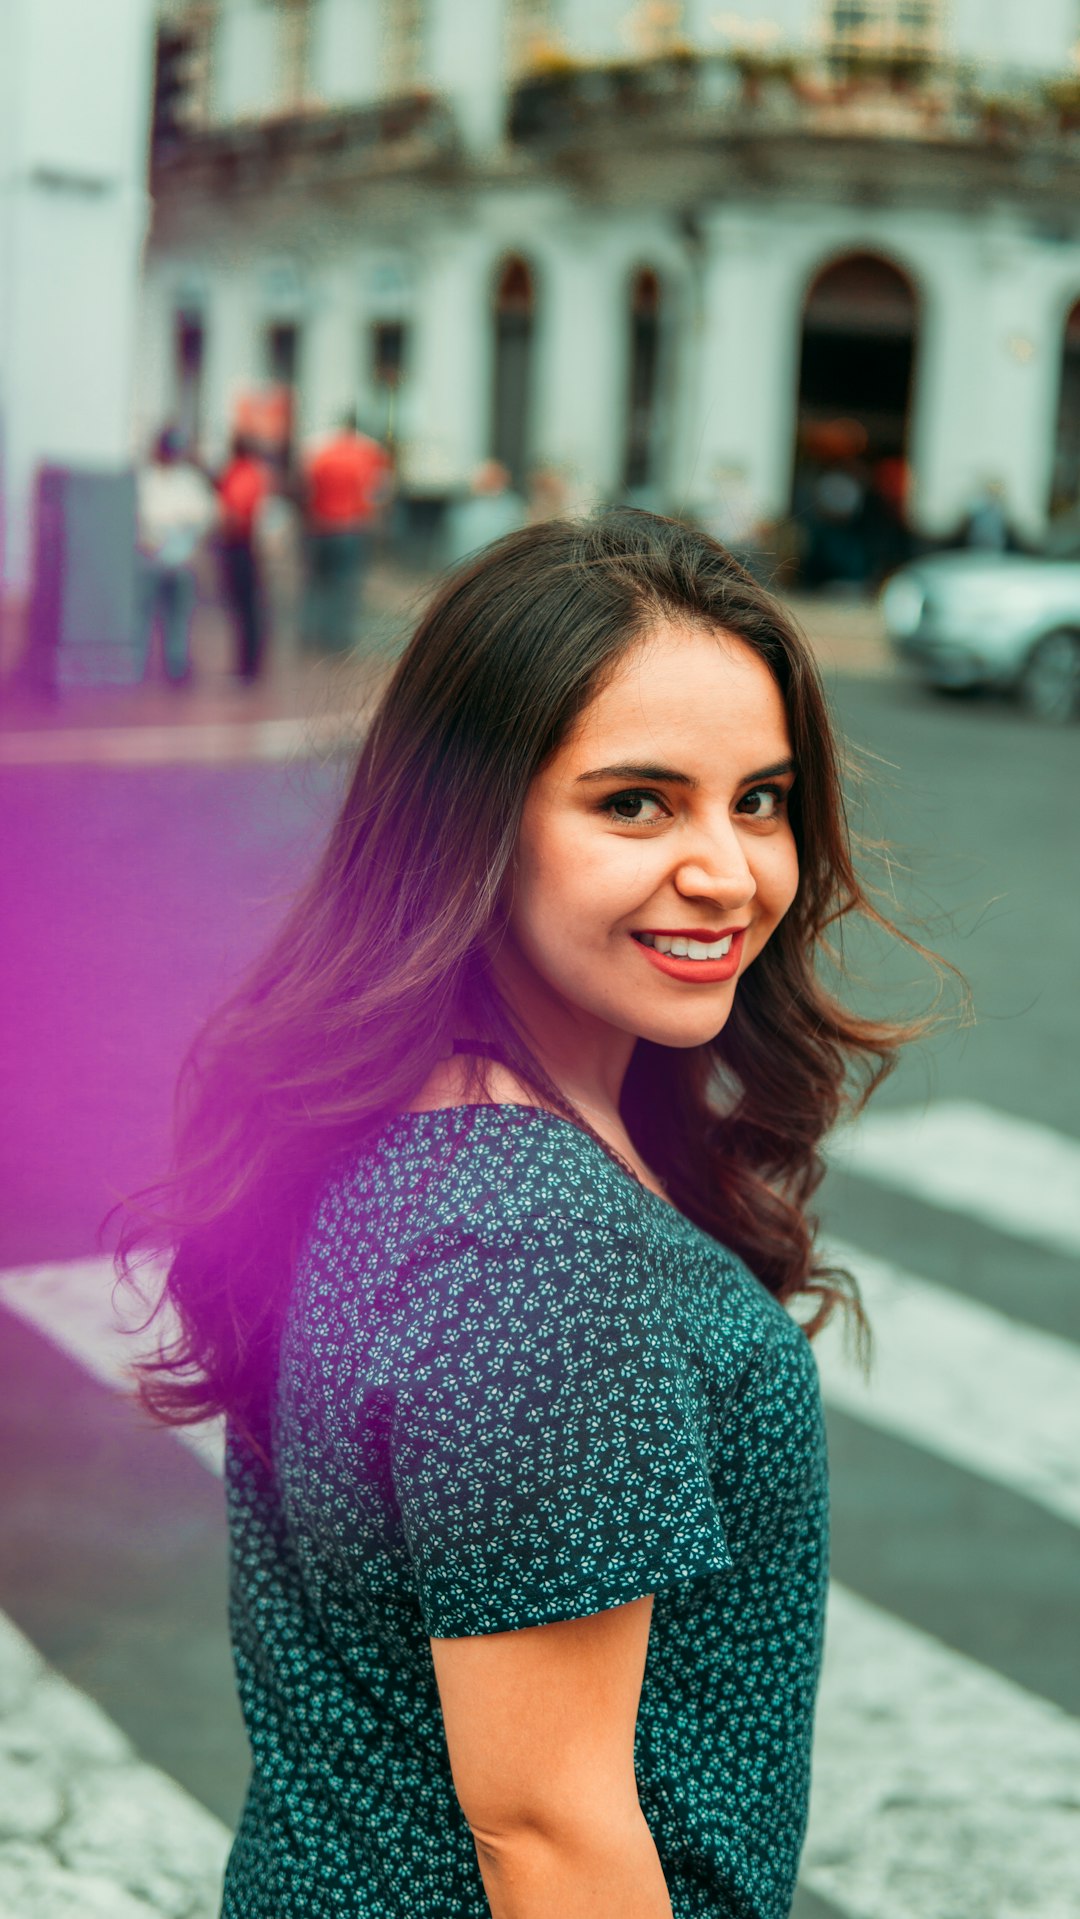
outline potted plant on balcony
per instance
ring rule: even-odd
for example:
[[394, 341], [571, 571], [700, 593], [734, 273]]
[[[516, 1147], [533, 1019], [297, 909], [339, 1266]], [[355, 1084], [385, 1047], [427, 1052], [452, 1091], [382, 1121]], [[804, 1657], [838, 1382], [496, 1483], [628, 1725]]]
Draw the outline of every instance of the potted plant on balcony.
[[1068, 133], [1080, 132], [1080, 71], [1045, 83], [1043, 89], [1044, 98], [1056, 117], [1059, 132]]

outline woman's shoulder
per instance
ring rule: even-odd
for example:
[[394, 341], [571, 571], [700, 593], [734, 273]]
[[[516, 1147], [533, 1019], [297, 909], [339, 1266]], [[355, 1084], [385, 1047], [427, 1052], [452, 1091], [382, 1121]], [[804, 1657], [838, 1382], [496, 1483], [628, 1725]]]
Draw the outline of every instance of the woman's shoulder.
[[640, 1194], [633, 1180], [581, 1127], [534, 1103], [492, 1100], [474, 1103], [414, 1106], [384, 1118], [366, 1137], [359, 1150], [340, 1162], [324, 1193], [315, 1225], [333, 1220], [338, 1231], [354, 1231], [379, 1244], [385, 1254], [407, 1250], [419, 1241], [458, 1235], [498, 1242], [512, 1240], [528, 1227], [558, 1235], [572, 1219], [584, 1237], [627, 1236], [637, 1231]]

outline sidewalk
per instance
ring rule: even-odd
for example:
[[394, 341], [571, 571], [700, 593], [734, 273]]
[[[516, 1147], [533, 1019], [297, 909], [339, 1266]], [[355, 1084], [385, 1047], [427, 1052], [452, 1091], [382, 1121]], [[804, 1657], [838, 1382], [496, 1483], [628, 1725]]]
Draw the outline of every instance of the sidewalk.
[[223, 1825], [164, 1774], [141, 1760], [123, 1734], [91, 1700], [46, 1666], [20, 1632], [0, 1613], [0, 1919], [214, 1919], [220, 1904], [220, 1885], [230, 1837]]
[[[52, 696], [18, 694], [0, 686], [0, 765], [98, 764], [143, 765], [268, 761], [330, 756], [358, 740], [377, 694], [421, 608], [429, 584], [383, 563], [372, 571], [359, 646], [346, 659], [320, 660], [303, 657], [287, 609], [272, 639], [266, 677], [255, 687], [242, 686], [229, 675], [229, 625], [220, 608], [204, 604], [197, 613], [193, 638], [194, 682], [178, 690], [155, 678], [135, 687], [66, 691]], [[877, 605], [792, 596], [786, 603], [808, 637], [827, 681], [837, 675], [888, 676], [894, 672]]]

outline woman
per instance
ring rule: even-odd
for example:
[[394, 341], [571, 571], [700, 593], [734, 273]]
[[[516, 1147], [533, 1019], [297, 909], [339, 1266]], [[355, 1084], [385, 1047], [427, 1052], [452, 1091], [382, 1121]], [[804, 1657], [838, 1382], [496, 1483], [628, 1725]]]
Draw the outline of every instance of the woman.
[[[413, 1919], [627, 1919], [788, 1912], [802, 1838], [826, 1581], [826, 1460], [815, 1366], [808, 1343], [849, 1284], [817, 1261], [807, 1206], [852, 1067], [875, 1084], [904, 1034], [846, 1013], [813, 972], [825, 929], [850, 912], [877, 918], [852, 872], [828, 715], [810, 657], [779, 606], [705, 535], [643, 513], [618, 512], [583, 526], [557, 520], [510, 535], [448, 580], [425, 616], [383, 697], [319, 868], [270, 952], [201, 1039], [187, 1073], [176, 1174], [161, 1210], [173, 1254], [166, 1292], [183, 1330], [143, 1382], [149, 1405], [168, 1420], [227, 1413], [233, 1640], [255, 1771], [225, 1883], [229, 1919], [408, 1915]], [[785, 1306], [810, 1304], [805, 1331]]]

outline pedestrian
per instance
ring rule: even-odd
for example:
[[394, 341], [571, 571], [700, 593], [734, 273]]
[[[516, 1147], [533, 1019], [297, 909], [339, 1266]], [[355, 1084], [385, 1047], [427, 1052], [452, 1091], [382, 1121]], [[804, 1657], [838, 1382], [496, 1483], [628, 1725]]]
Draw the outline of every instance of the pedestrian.
[[218, 489], [221, 511], [221, 556], [225, 593], [234, 624], [236, 677], [249, 685], [258, 679], [263, 663], [265, 636], [265, 606], [257, 539], [257, 520], [270, 491], [270, 477], [253, 443], [242, 433], [233, 437], [229, 460], [219, 479]]
[[695, 528], [620, 509], [583, 524], [559, 518], [513, 534], [443, 583], [382, 695], [325, 851], [271, 948], [197, 1042], [187, 1070], [175, 1174], [157, 1196], [158, 1231], [132, 1222], [126, 1244], [170, 1259], [165, 1296], [180, 1332], [143, 1377], [147, 1402], [174, 1423], [226, 1413], [234, 1650], [253, 1756], [253, 1778], [225, 1877], [225, 1919], [382, 1919], [688, 1918], [707, 1911], [779, 1919], [789, 1911], [803, 1835], [827, 1573], [827, 1456], [812, 1336], [841, 1303], [862, 1323], [848, 1280], [816, 1246], [808, 1203], [821, 1174], [820, 1145], [860, 1083], [876, 1084], [906, 1033], [838, 1000], [836, 922], [880, 919], [851, 866], [832, 727], [812, 655], [780, 604]]
[[1009, 516], [1006, 488], [1000, 479], [992, 476], [982, 480], [972, 497], [960, 531], [959, 546], [987, 552], [1009, 553], [1021, 550], [1021, 544]]
[[160, 628], [165, 679], [175, 687], [188, 683], [192, 677], [190, 635], [197, 592], [196, 559], [217, 512], [213, 489], [199, 468], [186, 456], [180, 432], [170, 425], [159, 434], [148, 462], [141, 467], [136, 478], [137, 533], [139, 570], [138, 587], [144, 648], [144, 673], [149, 662], [155, 628]]
[[387, 498], [392, 467], [389, 455], [379, 442], [359, 431], [355, 413], [347, 414], [337, 432], [312, 450], [305, 465], [304, 488], [308, 561], [307, 606], [305, 632], [308, 644], [318, 652], [337, 654], [347, 651], [355, 642], [364, 585], [371, 561], [377, 517]]
[[448, 512], [444, 535], [444, 563], [451, 566], [476, 553], [493, 541], [524, 526], [527, 516], [527, 503], [513, 488], [510, 471], [502, 462], [487, 458], [474, 470], [468, 495], [452, 504]]

